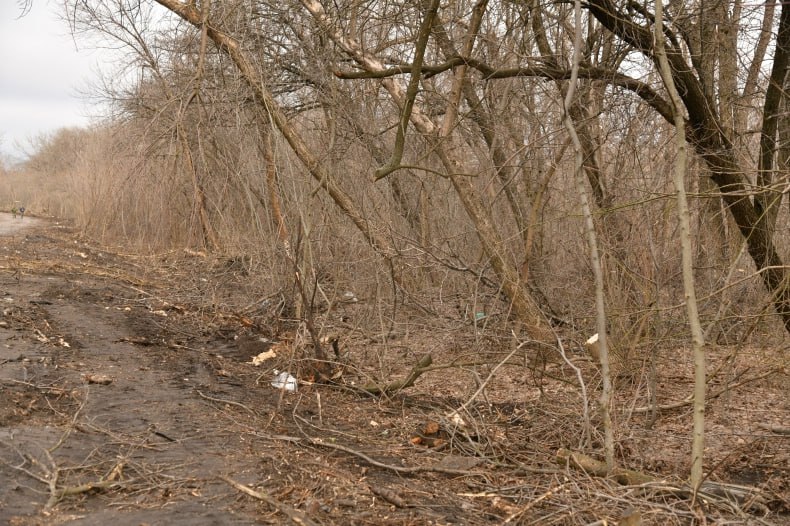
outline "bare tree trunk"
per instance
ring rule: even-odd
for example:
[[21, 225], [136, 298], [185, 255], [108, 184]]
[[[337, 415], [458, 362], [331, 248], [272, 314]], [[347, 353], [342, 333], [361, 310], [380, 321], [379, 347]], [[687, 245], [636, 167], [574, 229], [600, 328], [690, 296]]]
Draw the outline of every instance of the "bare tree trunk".
[[[509, 160], [512, 156], [505, 149], [502, 142], [496, 139], [495, 120], [486, 109], [473, 85], [466, 80], [467, 66], [462, 65], [455, 69], [449, 101], [440, 133], [443, 138], [449, 135], [454, 125], [462, 95], [468, 104], [470, 118], [476, 123], [485, 142], [490, 150], [493, 163], [517, 228], [525, 244], [527, 228], [524, 206], [524, 199], [519, 195], [513, 182], [515, 178]], [[474, 42], [487, 1], [480, 1], [475, 5], [473, 16], [461, 56], [471, 56]], [[443, 26], [439, 26], [436, 31], [436, 40], [446, 57], [460, 56]]]
[[[587, 109], [582, 104], [583, 97], [579, 96], [573, 99], [567, 112], [572, 119], [578, 135], [578, 139], [582, 149], [583, 166], [594, 198], [595, 205], [600, 209], [606, 208], [609, 204], [609, 199], [605, 192], [602, 181], [602, 174], [597, 158], [598, 145], [594, 139], [590, 126], [591, 119]], [[538, 50], [547, 64], [555, 67], [559, 66], [554, 49], [552, 50], [547, 37], [539, 4], [536, 0], [532, 3], [532, 25]], [[564, 85], [564, 81], [558, 80], [557, 86], [564, 98], [568, 88]]]
[[782, 3], [775, 53], [763, 108], [763, 120], [760, 141], [760, 155], [756, 182], [759, 192], [754, 199], [754, 206], [759, 217], [756, 229], [765, 230], [765, 237], [773, 238], [776, 220], [783, 193], [780, 189], [771, 187], [775, 181], [774, 172], [775, 168], [774, 159], [776, 155], [777, 131], [780, 120], [779, 112], [782, 105], [782, 99], [787, 97], [784, 91], [788, 67], [790, 63], [790, 7]]
[[[790, 281], [787, 270], [767, 229], [759, 227], [762, 215], [748, 198], [749, 186], [733, 150], [733, 144], [722, 133], [714, 102], [709, 99], [705, 93], [703, 82], [694, 74], [694, 70], [686, 61], [685, 55], [678, 45], [673, 44], [672, 48], [666, 51], [666, 58], [670, 65], [673, 81], [677, 88], [688, 114], [689, 126], [686, 126], [686, 140], [692, 144], [711, 172], [711, 178], [719, 188], [730, 212], [747, 244], [747, 248], [773, 301], [774, 308], [783, 321], [786, 331], [790, 334]], [[653, 32], [649, 30], [618, 10], [612, 0], [591, 0], [589, 10], [607, 29], [655, 61]], [[782, 9], [790, 9], [784, 4]]]
[[206, 200], [204, 188], [196, 166], [195, 165], [189, 142], [184, 132], [181, 122], [181, 116], [179, 116], [179, 121], [176, 125], [176, 131], [183, 153], [187, 170], [191, 179], [193, 188], [193, 209], [198, 217], [198, 223], [200, 230], [200, 240], [201, 248], [207, 248], [214, 251], [220, 247], [220, 243], [215, 231], [211, 224], [206, 207]]
[[591, 263], [595, 278], [595, 300], [598, 335], [598, 349], [603, 387], [600, 399], [600, 409], [604, 430], [604, 448], [607, 472], [612, 472], [615, 466], [614, 455], [614, 439], [610, 408], [613, 392], [610, 372], [607, 319], [604, 298], [604, 289], [603, 274], [594, 222], [586, 185], [583, 177], [585, 148], [580, 138], [570, 111], [573, 104], [581, 57], [582, 33], [581, 0], [574, 0], [574, 28], [572, 73], [566, 89], [563, 103], [564, 111], [564, 124], [572, 139], [576, 155], [575, 172], [576, 186], [581, 204]]
[[291, 260], [295, 259], [291, 248], [287, 226], [283, 215], [278, 186], [277, 167], [275, 161], [272, 137], [270, 132], [265, 132], [265, 136], [262, 138], [264, 159], [266, 163], [266, 184], [269, 197], [271, 212], [273, 221], [277, 229], [277, 236], [287, 256]]
[[682, 112], [683, 104], [674, 83], [670, 66], [666, 55], [664, 43], [663, 13], [662, 0], [655, 0], [655, 53], [659, 66], [659, 70], [672, 102], [676, 132], [676, 145], [677, 149], [673, 180], [676, 191], [682, 255], [682, 271], [687, 311], [692, 337], [692, 350], [694, 358], [694, 384], [692, 462], [690, 482], [696, 493], [703, 480], [703, 471], [706, 381], [704, 339], [698, 313], [693, 270], [693, 256], [691, 240], [689, 212], [685, 189], [685, 179], [687, 156], [685, 130], [685, 120]]

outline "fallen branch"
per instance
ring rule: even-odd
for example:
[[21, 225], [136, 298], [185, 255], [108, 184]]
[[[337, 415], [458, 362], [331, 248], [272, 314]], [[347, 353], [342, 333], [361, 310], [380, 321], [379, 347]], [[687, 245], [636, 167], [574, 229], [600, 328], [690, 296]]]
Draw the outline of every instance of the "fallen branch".
[[[741, 387], [746, 384], [763, 379], [776, 373], [778, 371], [774, 369], [755, 377], [745, 379], [739, 382], [727, 385], [715, 392], [706, 396], [706, 401], [710, 401], [728, 392]], [[638, 407], [631, 410], [630, 413], [646, 413], [654, 410], [659, 411], [663, 411], [681, 408], [692, 403], [693, 397], [689, 396], [680, 401], [658, 406], [654, 408], [649, 406]]]
[[758, 423], [758, 427], [769, 431], [776, 434], [786, 435], [790, 435], [790, 427], [770, 424], [764, 423]]
[[57, 483], [59, 471], [48, 452], [46, 452], [49, 459], [55, 469], [51, 472], [49, 482], [50, 492], [50, 496], [45, 506], [45, 510], [49, 510], [59, 503], [64, 497], [87, 493], [96, 490], [104, 490], [115, 487], [121, 486], [119, 479], [121, 478], [125, 463], [120, 461], [116, 464], [107, 476], [95, 482], [90, 482], [74, 486], [68, 486], [57, 490]]
[[[104, 490], [122, 485], [120, 480], [126, 462], [118, 461], [108, 475], [99, 480], [78, 485], [58, 488], [61, 471], [50, 452], [61, 446], [68, 432], [51, 448], [42, 450], [50, 466], [30, 455], [22, 453], [15, 445], [4, 442], [2, 444], [12, 449], [19, 455], [23, 462], [18, 465], [13, 465], [0, 459], [1, 463], [14, 470], [21, 472], [46, 485], [49, 491], [49, 497], [45, 505], [44, 510], [50, 510], [66, 497], [85, 493], [96, 490]], [[40, 470], [41, 475], [24, 466], [28, 463]]]
[[555, 459], [558, 464], [572, 467], [594, 476], [601, 477], [611, 477], [619, 483], [623, 485], [636, 485], [659, 481], [659, 479], [640, 472], [620, 468], [616, 468], [610, 472], [607, 469], [606, 463], [580, 453], [561, 448], [557, 451]]
[[[118, 486], [121, 484], [114, 480], [101, 480], [99, 481], [86, 483], [75, 486], [66, 487], [59, 490], [55, 489], [51, 483], [51, 487], [50, 496], [44, 508], [49, 510], [59, 503], [62, 499], [66, 497], [90, 492], [94, 490], [103, 490]], [[56, 482], [57, 478], [53, 476], [53, 481]]]
[[365, 454], [350, 447], [323, 441], [322, 439], [306, 437], [299, 437], [284, 435], [265, 435], [256, 433], [256, 436], [270, 440], [277, 440], [297, 444], [301, 444], [305, 443], [310, 445], [337, 450], [353, 455], [363, 460], [373, 466], [403, 474], [411, 474], [425, 472], [441, 473], [455, 475], [479, 475], [483, 472], [443, 467], [439, 464], [424, 466], [405, 467], [382, 463]]
[[432, 356], [429, 354], [421, 358], [413, 368], [405, 379], [393, 381], [383, 386], [374, 382], [371, 382], [361, 387], [361, 389], [371, 394], [377, 395], [393, 393], [412, 386], [419, 376], [423, 374], [432, 363]]
[[382, 463], [357, 450], [342, 445], [325, 442], [319, 439], [304, 438], [312, 445], [333, 449], [348, 453], [364, 460], [371, 465], [374, 466], [404, 474], [409, 474], [423, 472], [433, 472], [457, 475], [475, 475], [481, 473], [473, 471], [441, 467], [437, 465], [405, 467]]
[[[555, 459], [558, 464], [566, 465], [597, 477], [606, 478], [611, 478], [622, 485], [638, 485], [658, 491], [679, 497], [690, 498], [695, 495], [690, 487], [674, 486], [656, 477], [637, 471], [620, 468], [615, 468], [611, 473], [607, 472], [605, 463], [580, 453], [561, 448], [557, 451]], [[762, 490], [754, 487], [722, 483], [711, 481], [704, 481], [696, 495], [697, 498], [702, 498], [710, 502], [717, 502], [730, 505], [736, 504], [745, 508], [754, 508], [764, 512], [766, 508], [766, 503], [770, 500]]]
[[226, 476], [221, 476], [220, 479], [224, 481], [239, 491], [264, 502], [275, 508], [280, 512], [288, 517], [291, 522], [300, 526], [316, 526], [318, 525], [302, 512], [277, 500], [273, 497], [263, 492], [254, 490]]

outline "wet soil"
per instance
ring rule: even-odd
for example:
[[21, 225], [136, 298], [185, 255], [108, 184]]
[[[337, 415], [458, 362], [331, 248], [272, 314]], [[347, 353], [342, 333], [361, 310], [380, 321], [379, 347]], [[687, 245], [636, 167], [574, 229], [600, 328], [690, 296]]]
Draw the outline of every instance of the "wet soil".
[[[600, 454], [600, 436], [594, 431], [586, 446], [574, 370], [560, 363], [503, 368], [477, 399], [470, 398], [495, 364], [504, 359], [512, 343], [478, 338], [465, 319], [440, 327], [410, 323], [411, 330], [385, 341], [353, 322], [361, 318], [364, 305], [349, 305], [333, 319], [321, 319], [322, 332], [341, 336], [336, 355], [332, 351], [334, 381], [314, 385], [305, 356], [311, 348], [302, 323], [288, 317], [288, 306], [256, 283], [235, 258], [212, 259], [196, 253], [135, 256], [89, 243], [64, 226], [45, 221], [8, 222], [4, 217], [0, 253], [0, 525], [50, 525], [401, 524], [585, 524], [601, 519], [616, 522], [629, 506], [640, 510], [644, 524], [688, 524], [706, 519], [743, 523], [788, 524], [789, 437], [781, 433], [790, 421], [785, 350], [734, 353], [722, 348], [719, 362], [733, 363], [719, 384], [730, 389], [710, 402], [710, 480], [753, 487], [760, 502], [692, 502], [681, 494], [654, 486], [638, 489], [584, 474], [554, 462], [557, 447], [585, 447], [588, 454]], [[657, 477], [665, 486], [680, 487], [687, 472], [690, 408], [661, 412], [651, 428], [640, 411], [617, 413], [618, 461]], [[440, 367], [422, 376], [412, 388], [383, 397], [369, 396], [356, 387], [372, 379], [400, 379], [428, 351]], [[689, 394], [690, 360], [668, 354], [658, 388], [665, 403]], [[288, 370], [300, 379], [297, 393], [272, 387], [276, 370]], [[572, 358], [595, 390], [595, 368], [576, 354]], [[624, 397], [632, 409], [643, 404], [639, 378]], [[259, 366], [249, 361], [267, 349], [277, 354]], [[465, 404], [463, 427], [451, 413]]]

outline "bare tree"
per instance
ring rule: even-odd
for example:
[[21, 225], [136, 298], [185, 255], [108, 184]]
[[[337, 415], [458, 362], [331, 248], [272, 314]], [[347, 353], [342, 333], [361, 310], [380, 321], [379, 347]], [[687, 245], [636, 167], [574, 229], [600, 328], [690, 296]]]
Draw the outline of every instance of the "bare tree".
[[[700, 157], [704, 160], [713, 180], [720, 190], [730, 212], [747, 244], [748, 250], [773, 300], [774, 307], [782, 319], [786, 329], [790, 332], [790, 284], [786, 270], [773, 239], [774, 232], [763, 224], [764, 204], [748, 199], [750, 183], [746, 176], [747, 171], [740, 163], [732, 142], [723, 130], [717, 106], [712, 100], [710, 72], [704, 62], [689, 63], [680, 42], [685, 43], [697, 59], [703, 56], [697, 53], [693, 33], [684, 23], [691, 24], [693, 19], [702, 20], [708, 14], [701, 10], [696, 18], [685, 12], [677, 13], [679, 25], [677, 30], [666, 29], [669, 46], [666, 51], [672, 74], [672, 81], [676, 86], [688, 114], [687, 139]], [[648, 13], [620, 10], [611, 0], [594, 0], [589, 7], [591, 14], [626, 44], [652, 61], [657, 61], [652, 34], [648, 26], [653, 17]], [[672, 117], [663, 101], [640, 93], [644, 100], [669, 121]], [[762, 119], [772, 119], [772, 103], [767, 96]], [[780, 26], [786, 24], [789, 8], [783, 5]], [[770, 125], [762, 134], [770, 136], [775, 132]], [[781, 39], [776, 46], [780, 48], [785, 45]], [[765, 148], [773, 150], [769, 143]], [[763, 172], [760, 178], [767, 177]]]

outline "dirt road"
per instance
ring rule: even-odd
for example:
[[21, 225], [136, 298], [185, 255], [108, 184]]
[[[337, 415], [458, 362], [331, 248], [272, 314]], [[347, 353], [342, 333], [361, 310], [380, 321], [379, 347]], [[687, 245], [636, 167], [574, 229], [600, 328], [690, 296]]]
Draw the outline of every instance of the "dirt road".
[[18, 215], [15, 218], [12, 214], [0, 212], [0, 236], [6, 236], [32, 227], [41, 226], [43, 221], [38, 218], [28, 216], [24, 218]]
[[[233, 429], [231, 418], [222, 416], [220, 400], [243, 385], [237, 377], [216, 375], [225, 358], [174, 343], [166, 312], [152, 307], [156, 300], [137, 291], [141, 282], [128, 277], [103, 277], [100, 271], [121, 272], [106, 255], [86, 252], [88, 248], [67, 245], [36, 227], [35, 220], [11, 221], [5, 220], [1, 226], [28, 234], [7, 248], [7, 272], [2, 274], [2, 319], [0, 330], [0, 524], [82, 524], [86, 525], [195, 524], [255, 524], [251, 510], [235, 505], [239, 492], [217, 477], [231, 474], [244, 483], [255, 481], [259, 458], [249, 454], [249, 445]], [[183, 327], [183, 336], [189, 337], [191, 328]]]

